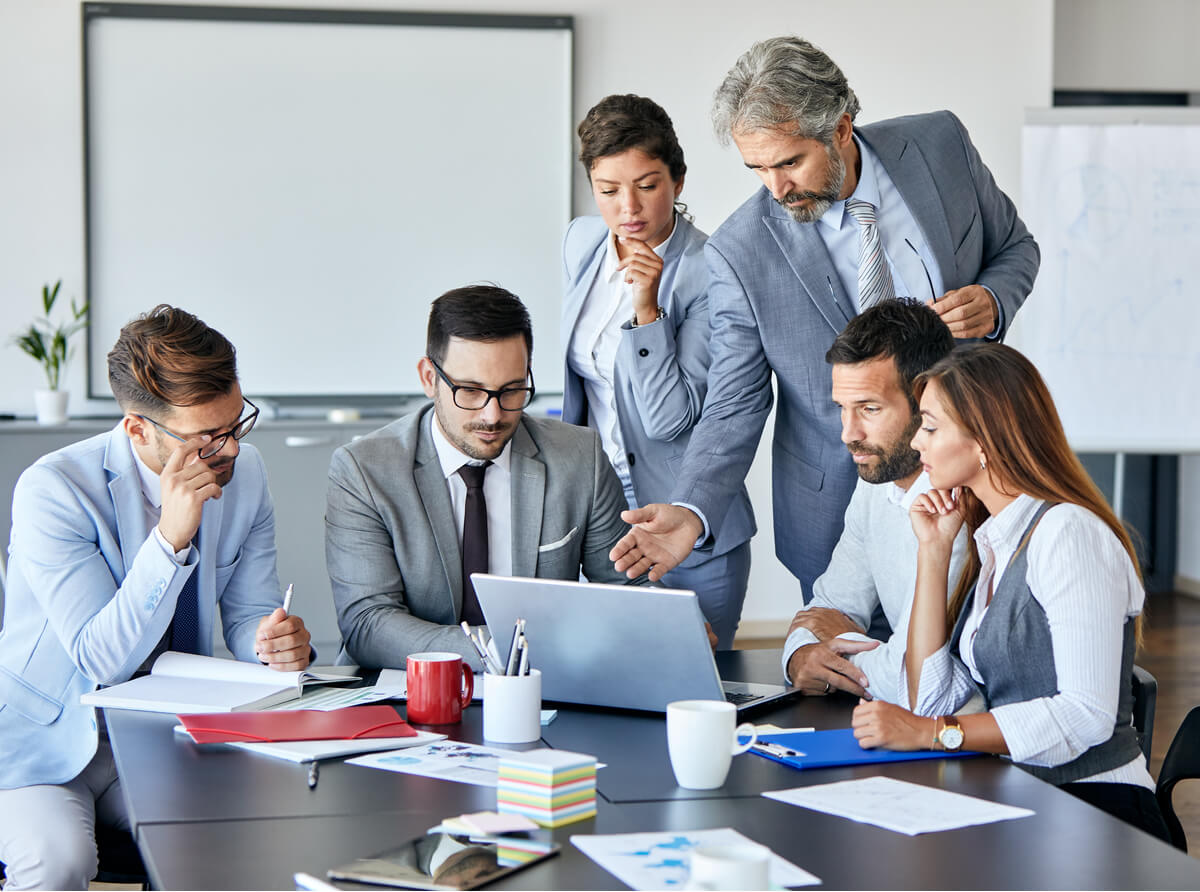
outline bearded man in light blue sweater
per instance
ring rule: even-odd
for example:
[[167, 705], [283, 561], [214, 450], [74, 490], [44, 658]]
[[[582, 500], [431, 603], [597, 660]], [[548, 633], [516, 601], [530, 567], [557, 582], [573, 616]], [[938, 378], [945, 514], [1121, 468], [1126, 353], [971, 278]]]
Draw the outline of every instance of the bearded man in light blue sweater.
[[[846, 511], [844, 529], [825, 572], [814, 582], [812, 601], [794, 616], [783, 651], [784, 675], [806, 694], [821, 695], [840, 689], [862, 697], [896, 702], [916, 576], [917, 544], [907, 513], [913, 501], [930, 486], [911, 441], [922, 420], [911, 389], [915, 378], [954, 349], [954, 339], [949, 329], [929, 306], [901, 299], [883, 301], [851, 320], [827, 352], [826, 359], [832, 366], [832, 398], [841, 410], [841, 438], [852, 456], [860, 478]], [[880, 608], [893, 633], [884, 640], [866, 635], [873, 613]], [[955, 545], [949, 578], [956, 579], [966, 541], [961, 533]]]

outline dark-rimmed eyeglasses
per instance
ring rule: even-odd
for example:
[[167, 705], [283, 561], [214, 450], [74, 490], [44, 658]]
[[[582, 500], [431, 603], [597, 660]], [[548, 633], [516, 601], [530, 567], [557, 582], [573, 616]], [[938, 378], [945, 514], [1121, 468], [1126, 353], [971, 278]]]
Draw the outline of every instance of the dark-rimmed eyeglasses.
[[452, 381], [435, 361], [427, 357], [439, 376], [451, 390], [453, 402], [458, 408], [471, 411], [483, 410], [494, 397], [502, 410], [511, 412], [523, 410], [533, 401], [535, 390], [532, 369], [526, 369], [530, 386], [497, 390], [459, 385]]
[[[247, 398], [243, 397], [243, 401], [252, 411], [231, 428], [225, 431], [213, 435], [209, 442], [203, 445], [198, 451], [198, 457], [202, 459], [208, 459], [218, 454], [224, 447], [230, 437], [236, 440], [242, 440], [253, 428], [259, 415], [259, 408]], [[185, 442], [190, 438], [179, 435], [163, 425], [144, 415], [133, 413], [137, 417], [153, 425], [157, 428], [175, 439]]]

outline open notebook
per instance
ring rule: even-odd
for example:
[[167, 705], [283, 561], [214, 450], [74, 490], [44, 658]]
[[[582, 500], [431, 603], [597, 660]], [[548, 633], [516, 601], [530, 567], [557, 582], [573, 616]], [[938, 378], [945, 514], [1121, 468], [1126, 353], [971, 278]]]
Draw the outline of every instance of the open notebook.
[[299, 698], [307, 686], [357, 681], [359, 677], [308, 670], [281, 673], [264, 665], [198, 655], [167, 651], [155, 661], [150, 674], [82, 695], [79, 701], [85, 705], [168, 713], [201, 713], [258, 710]]

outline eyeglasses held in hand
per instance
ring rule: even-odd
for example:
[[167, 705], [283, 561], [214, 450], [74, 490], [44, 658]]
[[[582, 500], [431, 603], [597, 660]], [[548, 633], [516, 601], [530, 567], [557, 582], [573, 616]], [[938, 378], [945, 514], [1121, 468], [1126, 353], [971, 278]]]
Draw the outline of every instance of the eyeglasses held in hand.
[[[198, 458], [207, 459], [213, 457], [221, 451], [230, 437], [239, 440], [243, 439], [253, 428], [259, 415], [259, 409], [247, 398], [243, 397], [244, 403], [249, 406], [252, 411], [231, 428], [225, 431], [213, 435], [209, 442], [203, 445], [198, 451]], [[134, 413], [136, 417], [148, 422], [170, 436], [185, 443], [189, 438], [179, 435], [163, 425], [146, 416]]]

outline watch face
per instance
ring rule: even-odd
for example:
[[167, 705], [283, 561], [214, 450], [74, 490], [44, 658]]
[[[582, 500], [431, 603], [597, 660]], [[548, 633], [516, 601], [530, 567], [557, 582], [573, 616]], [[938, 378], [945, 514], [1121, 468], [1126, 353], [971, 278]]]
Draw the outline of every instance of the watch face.
[[964, 739], [963, 733], [959, 727], [950, 726], [943, 729], [939, 738], [941, 743], [946, 750], [956, 750], [962, 746]]

